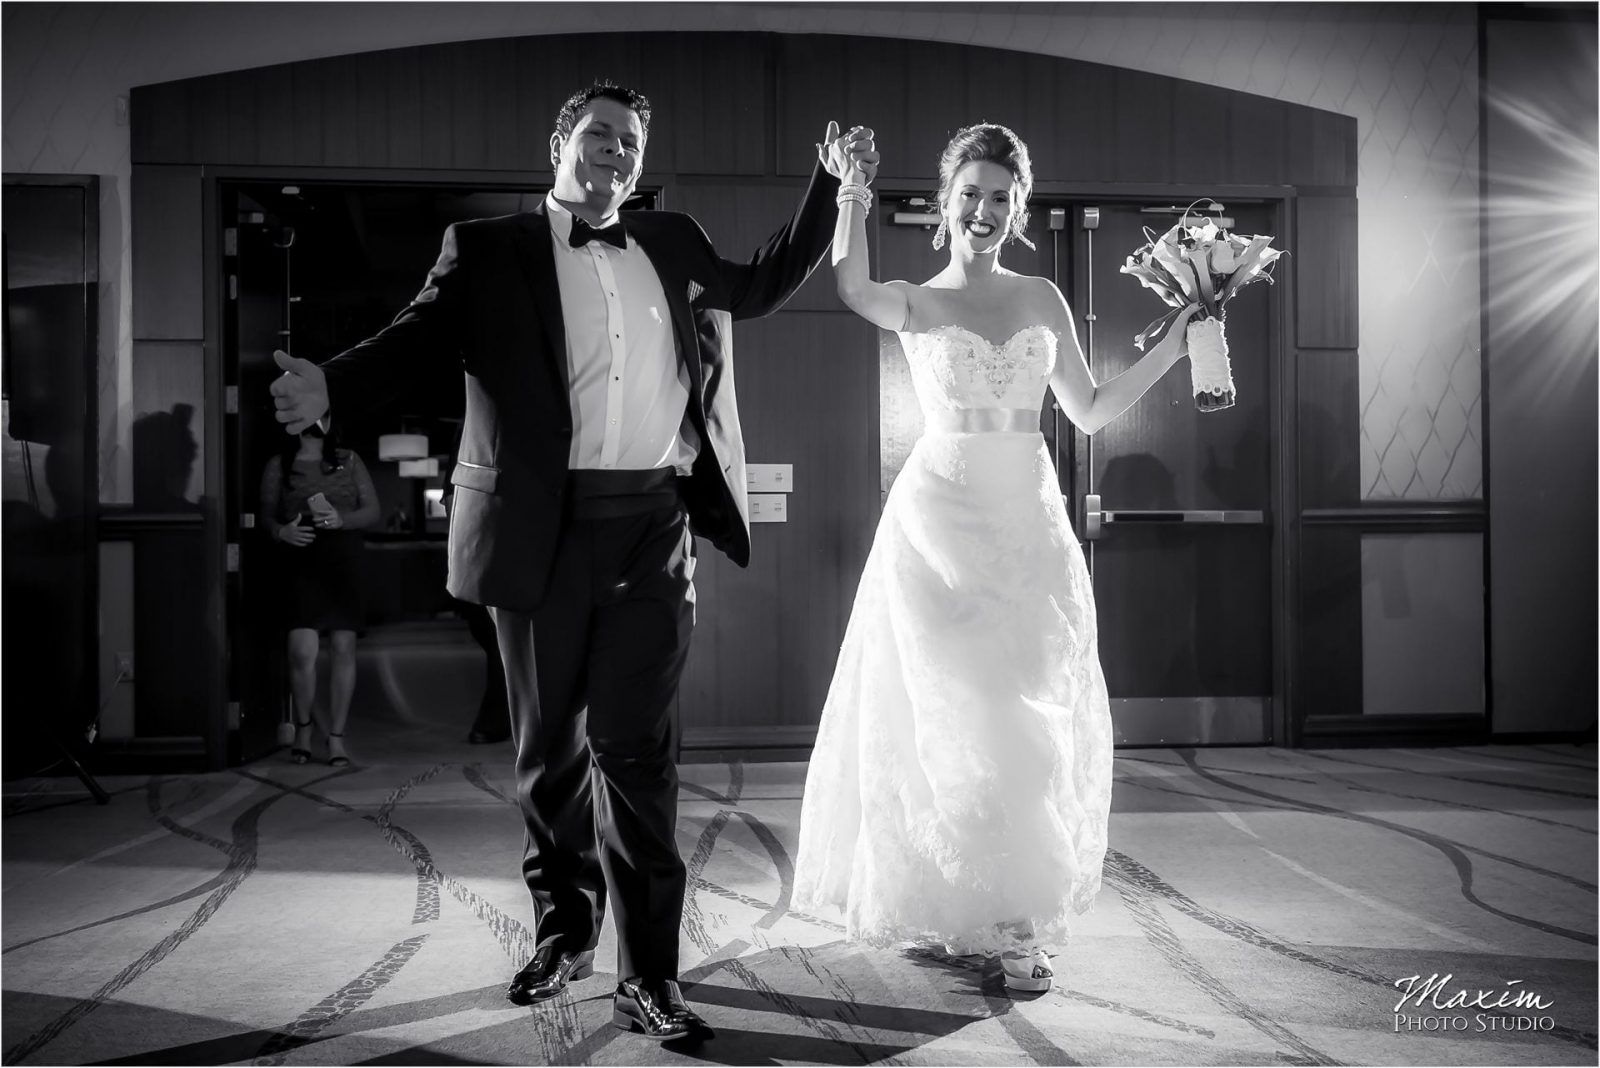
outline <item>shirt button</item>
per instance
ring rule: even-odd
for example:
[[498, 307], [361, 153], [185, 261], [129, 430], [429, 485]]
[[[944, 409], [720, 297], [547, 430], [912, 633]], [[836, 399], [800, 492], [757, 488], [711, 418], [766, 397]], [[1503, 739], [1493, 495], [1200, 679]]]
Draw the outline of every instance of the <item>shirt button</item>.
[[617, 421], [617, 419], [613, 418], [609, 421], [611, 425], [616, 425]]

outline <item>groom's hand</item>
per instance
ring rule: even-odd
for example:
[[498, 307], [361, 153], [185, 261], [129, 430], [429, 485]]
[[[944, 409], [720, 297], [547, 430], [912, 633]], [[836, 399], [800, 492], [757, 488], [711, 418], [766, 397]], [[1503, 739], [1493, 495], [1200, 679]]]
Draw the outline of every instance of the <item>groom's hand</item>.
[[277, 364], [284, 372], [270, 386], [275, 401], [277, 421], [284, 424], [288, 434], [299, 434], [327, 414], [329, 405], [325, 376], [321, 368], [307, 360], [293, 357], [278, 349], [273, 355]]
[[[874, 143], [874, 130], [859, 125], [841, 135], [838, 123], [830, 120], [823, 141], [817, 144], [818, 157], [828, 172], [842, 182], [857, 182], [869, 185], [876, 175], [880, 158]], [[859, 173], [859, 179], [850, 174], [853, 170]]]

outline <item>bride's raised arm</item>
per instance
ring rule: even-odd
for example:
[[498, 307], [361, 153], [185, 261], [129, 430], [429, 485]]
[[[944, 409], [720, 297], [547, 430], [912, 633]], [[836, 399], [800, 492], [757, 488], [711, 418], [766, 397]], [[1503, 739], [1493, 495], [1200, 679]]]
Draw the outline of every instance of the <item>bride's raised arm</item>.
[[883, 329], [906, 330], [910, 325], [910, 291], [917, 288], [905, 282], [876, 283], [871, 278], [865, 221], [871, 198], [865, 177], [859, 169], [853, 167], [845, 174], [838, 197], [838, 214], [833, 245], [833, 261], [837, 292], [846, 305], [859, 315]]
[[1072, 423], [1085, 433], [1092, 435], [1129, 408], [1187, 353], [1183, 341], [1187, 324], [1199, 305], [1191, 305], [1175, 319], [1160, 342], [1140, 359], [1121, 373], [1103, 382], [1095, 381], [1077, 337], [1074, 317], [1065, 299], [1053, 282], [1045, 279], [1050, 305], [1050, 324], [1059, 338], [1058, 355], [1051, 378], [1051, 386], [1057, 401]]

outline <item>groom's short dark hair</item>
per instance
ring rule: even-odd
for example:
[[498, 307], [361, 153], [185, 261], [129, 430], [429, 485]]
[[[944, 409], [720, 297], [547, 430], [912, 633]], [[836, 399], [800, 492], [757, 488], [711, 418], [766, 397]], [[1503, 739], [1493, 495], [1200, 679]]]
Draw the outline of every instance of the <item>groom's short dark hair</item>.
[[607, 80], [597, 82], [572, 94], [562, 105], [556, 118], [555, 131], [561, 141], [565, 142], [572, 132], [581, 113], [594, 99], [603, 97], [620, 103], [638, 113], [643, 133], [648, 137], [651, 114], [650, 102], [643, 94], [633, 89], [617, 85]]

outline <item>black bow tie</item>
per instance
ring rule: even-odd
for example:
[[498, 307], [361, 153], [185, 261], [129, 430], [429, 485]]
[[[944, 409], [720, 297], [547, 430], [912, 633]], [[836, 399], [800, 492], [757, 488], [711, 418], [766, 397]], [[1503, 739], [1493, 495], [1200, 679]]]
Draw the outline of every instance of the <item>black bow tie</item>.
[[574, 248], [582, 247], [592, 240], [599, 240], [610, 244], [619, 249], [626, 250], [626, 235], [624, 226], [620, 219], [609, 227], [596, 228], [577, 216], [573, 216], [573, 223], [569, 238], [569, 245]]

